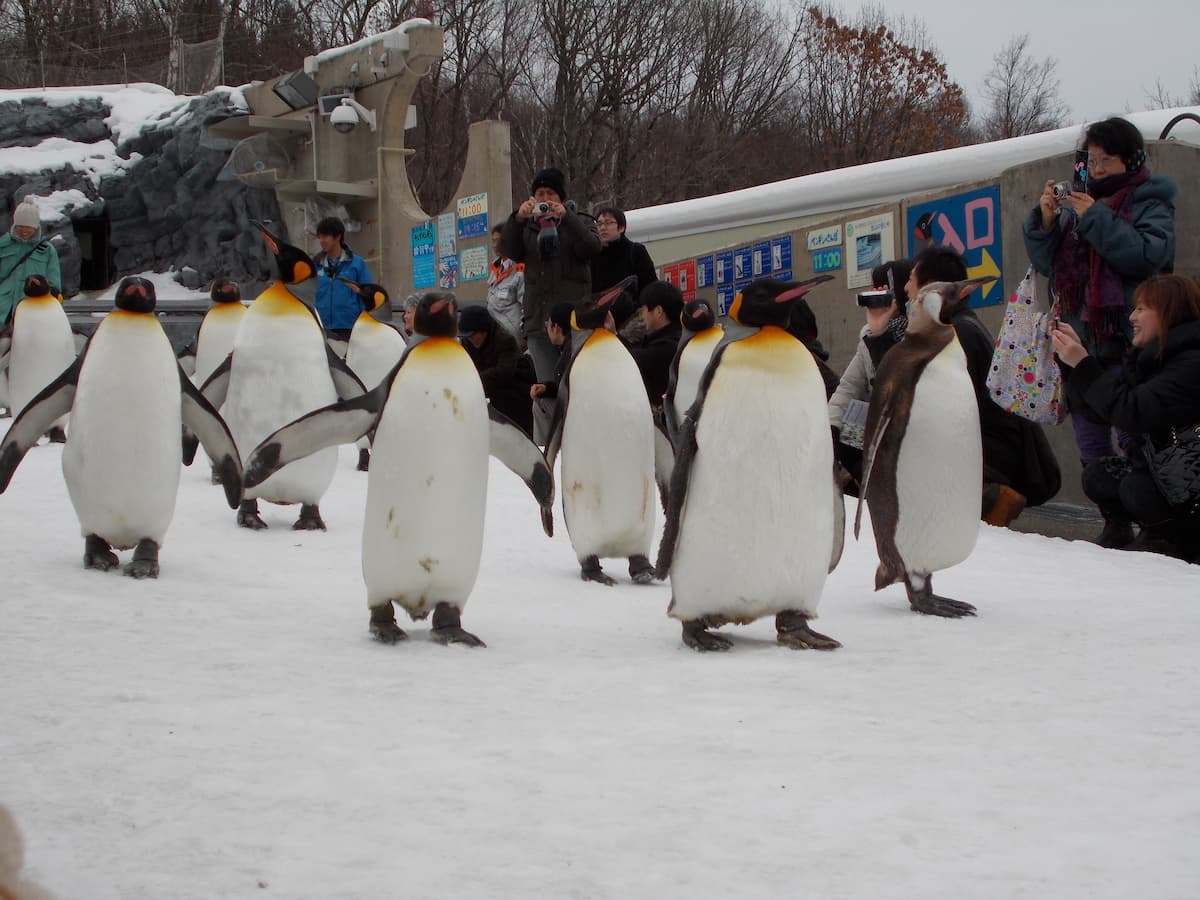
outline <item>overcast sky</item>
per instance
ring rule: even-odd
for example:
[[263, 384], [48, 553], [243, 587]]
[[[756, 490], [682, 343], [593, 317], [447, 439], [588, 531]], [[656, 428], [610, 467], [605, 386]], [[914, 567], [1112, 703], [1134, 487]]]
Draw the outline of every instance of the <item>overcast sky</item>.
[[[1070, 107], [1070, 122], [1079, 123], [1148, 108], [1147, 91], [1152, 92], [1159, 77], [1172, 95], [1186, 99], [1194, 67], [1200, 64], [1200, 4], [1195, 0], [1137, 0], [1131, 3], [1114, 0], [1001, 0], [985, 3], [974, 0], [888, 0], [882, 5], [889, 15], [923, 20], [930, 40], [940, 52], [952, 78], [964, 88], [974, 108], [978, 108], [983, 78], [992, 66], [994, 55], [1013, 35], [1029, 32], [1031, 36], [1030, 51], [1039, 60], [1051, 55], [1059, 60], [1060, 95]], [[842, 0], [841, 7], [849, 12], [863, 5], [852, 0]]]

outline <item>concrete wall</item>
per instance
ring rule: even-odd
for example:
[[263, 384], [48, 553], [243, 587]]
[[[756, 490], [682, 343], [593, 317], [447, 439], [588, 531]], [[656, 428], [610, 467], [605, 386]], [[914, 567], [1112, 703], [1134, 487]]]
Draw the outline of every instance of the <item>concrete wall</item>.
[[[1001, 323], [1003, 302], [1023, 278], [1028, 264], [1021, 231], [1024, 218], [1035, 204], [1047, 178], [1069, 179], [1074, 155], [1066, 152], [1005, 170], [998, 178], [973, 183], [950, 185], [939, 191], [922, 193], [878, 205], [806, 217], [647, 242], [652, 257], [663, 273], [674, 264], [783, 237], [792, 238], [791, 277], [798, 281], [813, 275], [813, 253], [806, 250], [807, 234], [840, 224], [845, 248], [845, 225], [856, 220], [891, 213], [894, 219], [892, 248], [885, 248], [884, 259], [909, 256], [912, 245], [906, 214], [911, 206], [998, 185], [1000, 198], [999, 234], [1003, 258], [995, 261], [1003, 274], [1002, 288], [990, 293], [991, 304], [976, 310], [995, 335]], [[1182, 188], [1176, 207], [1176, 272], [1200, 276], [1200, 193], [1188, 187], [1200, 183], [1200, 147], [1171, 141], [1147, 143], [1152, 171], [1172, 177]], [[840, 372], [854, 352], [864, 317], [854, 298], [859, 289], [848, 287], [845, 268], [832, 272], [836, 279], [807, 295], [819, 323], [821, 341], [831, 354], [830, 364]], [[1063, 488], [1057, 500], [1086, 504], [1079, 482], [1079, 465], [1070, 422], [1046, 429], [1063, 471]], [[716, 287], [696, 289], [694, 295], [718, 305]], [[1039, 279], [1039, 297], [1048, 296], [1044, 280]]]
[[[347, 241], [366, 260], [374, 277], [397, 299], [432, 286], [415, 287], [412, 245], [412, 228], [438, 222], [438, 215], [422, 209], [413, 193], [405, 164], [413, 151], [405, 146], [405, 123], [415, 88], [444, 50], [442, 29], [428, 24], [410, 23], [397, 31], [407, 43], [407, 50], [389, 49], [383, 41], [364, 42], [306, 60], [306, 69], [324, 95], [350, 84], [358, 102], [376, 114], [376, 131], [361, 123], [350, 133], [340, 133], [313, 108], [293, 111], [272, 92], [274, 81], [254, 86], [246, 92], [252, 115], [239, 121], [228, 120], [213, 127], [214, 134], [226, 137], [266, 132], [286, 148], [292, 160], [292, 173], [276, 186], [283, 221], [292, 240], [314, 253], [318, 246], [314, 236], [305, 232], [305, 201], [315, 196], [344, 206], [359, 230], [347, 234]], [[469, 147], [462, 177], [452, 200], [443, 213], [455, 214], [459, 197], [486, 195], [488, 228], [511, 213], [511, 155], [507, 123], [488, 121], [473, 124], [469, 130]], [[454, 232], [454, 258], [459, 263], [464, 249], [478, 264], [489, 244], [487, 233], [459, 240], [456, 217], [448, 230]], [[482, 300], [486, 294], [486, 260], [481, 278], [453, 285], [461, 299]]]

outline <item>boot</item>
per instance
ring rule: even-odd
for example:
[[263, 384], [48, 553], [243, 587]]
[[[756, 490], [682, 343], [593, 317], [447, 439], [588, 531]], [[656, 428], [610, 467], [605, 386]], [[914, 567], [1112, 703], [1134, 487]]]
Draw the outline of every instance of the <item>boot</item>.
[[1020, 515], [1027, 503], [1026, 497], [1008, 485], [990, 483], [985, 486], [983, 495], [984, 505], [983, 521], [988, 524], [1000, 527], [1006, 527]]
[[1131, 546], [1135, 540], [1132, 524], [1129, 520], [1105, 514], [1103, 529], [1094, 541], [1098, 546], [1108, 549], [1138, 549]]

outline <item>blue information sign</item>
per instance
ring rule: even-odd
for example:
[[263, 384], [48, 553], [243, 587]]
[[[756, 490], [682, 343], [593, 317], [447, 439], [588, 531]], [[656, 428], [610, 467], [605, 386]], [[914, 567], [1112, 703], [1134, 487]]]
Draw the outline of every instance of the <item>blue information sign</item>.
[[714, 275], [714, 256], [696, 258], [696, 281], [695, 288], [699, 289], [713, 286], [715, 284]]
[[771, 246], [769, 242], [764, 242], [753, 246], [752, 251], [752, 269], [749, 274], [754, 278], [758, 278], [763, 276], [768, 275], [772, 272], [772, 261]]
[[735, 295], [734, 287], [722, 287], [717, 290], [717, 314], [720, 316], [726, 316]]
[[413, 284], [415, 290], [435, 287], [437, 283], [436, 229], [431, 221], [411, 228], [411, 246], [413, 262]]
[[745, 247], [734, 251], [733, 279], [735, 282], [746, 281], [752, 277], [752, 251], [750, 247]]
[[771, 240], [771, 261], [772, 269], [776, 272], [792, 269], [792, 240], [791, 236], [779, 237]]
[[720, 285], [727, 285], [732, 283], [734, 277], [733, 272], [734, 268], [733, 255], [733, 251], [727, 251], [715, 254], [714, 260], [715, 276], [715, 284]]
[[909, 207], [906, 213], [906, 230], [908, 237], [910, 258], [926, 247], [934, 245], [951, 247], [963, 256], [967, 265], [969, 277], [992, 277], [996, 280], [977, 289], [970, 296], [970, 306], [975, 307], [1002, 303], [1005, 295], [1001, 277], [1002, 252], [999, 186], [992, 186], [952, 195]]

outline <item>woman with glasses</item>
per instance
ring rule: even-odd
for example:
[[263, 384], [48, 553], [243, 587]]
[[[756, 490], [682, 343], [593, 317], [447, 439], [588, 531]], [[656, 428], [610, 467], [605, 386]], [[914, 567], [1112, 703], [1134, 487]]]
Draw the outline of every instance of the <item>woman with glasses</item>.
[[[1053, 180], [1047, 181], [1039, 201], [1023, 225], [1025, 245], [1034, 269], [1048, 277], [1061, 308], [1061, 318], [1078, 334], [1086, 350], [1106, 371], [1118, 370], [1132, 340], [1130, 317], [1134, 289], [1150, 276], [1172, 269], [1175, 255], [1174, 201], [1178, 188], [1170, 178], [1150, 173], [1141, 132], [1125, 119], [1115, 117], [1087, 126], [1082, 142], [1087, 154], [1086, 192], [1070, 192], [1060, 201], [1054, 195]], [[1114, 455], [1112, 427], [1083, 409], [1073, 409], [1071, 418], [1083, 466]], [[1129, 527], [1108, 518], [1098, 541], [1102, 546], [1122, 546], [1133, 539]], [[1128, 445], [1128, 436], [1118, 433], [1123, 448]]]

